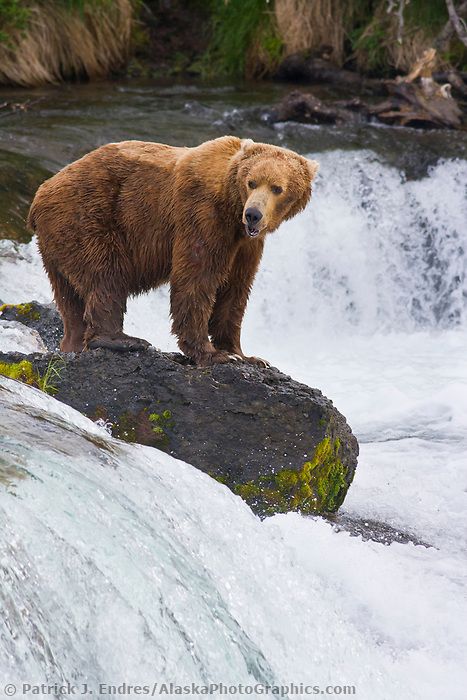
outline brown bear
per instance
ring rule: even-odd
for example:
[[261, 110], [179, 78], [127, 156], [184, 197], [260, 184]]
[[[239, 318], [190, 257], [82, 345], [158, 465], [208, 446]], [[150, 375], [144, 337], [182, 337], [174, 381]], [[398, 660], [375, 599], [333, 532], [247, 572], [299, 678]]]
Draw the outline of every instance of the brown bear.
[[151, 142], [129, 141], [102, 146], [61, 170], [38, 189], [29, 213], [28, 225], [37, 235], [40, 252], [54, 291], [55, 300], [64, 322], [64, 336], [60, 347], [64, 352], [102, 347], [118, 350], [139, 350], [148, 346], [147, 341], [125, 335], [122, 330], [127, 298], [170, 281], [172, 329], [183, 352], [199, 365], [234, 361], [263, 362], [243, 355], [240, 342], [241, 324], [252, 283], [260, 261], [266, 235], [304, 208], [310, 198], [312, 182], [317, 172], [318, 164], [286, 149], [226, 135], [193, 148], [175, 147]]

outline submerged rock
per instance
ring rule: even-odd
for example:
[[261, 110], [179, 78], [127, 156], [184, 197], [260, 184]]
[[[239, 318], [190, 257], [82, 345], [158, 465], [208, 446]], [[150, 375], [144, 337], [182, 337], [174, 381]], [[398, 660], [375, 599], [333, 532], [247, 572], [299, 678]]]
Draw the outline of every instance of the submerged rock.
[[310, 92], [295, 90], [286, 95], [276, 107], [266, 112], [264, 116], [265, 120], [272, 123], [290, 121], [313, 124], [353, 124], [362, 122], [362, 103], [356, 98], [351, 101], [344, 102], [324, 103]]
[[372, 519], [359, 517], [348, 513], [326, 514], [326, 520], [332, 524], [336, 532], [345, 532], [349, 534], [353, 537], [360, 537], [364, 541], [370, 540], [388, 546], [394, 542], [405, 544], [411, 543], [417, 546], [422, 546], [428, 548], [434, 546], [429, 543], [421, 539], [413, 533], [398, 529], [386, 523]]
[[262, 516], [283, 512], [322, 513], [335, 512], [342, 503], [353, 478], [357, 463], [358, 444], [343, 416], [322, 393], [297, 382], [273, 368], [265, 369], [245, 364], [218, 365], [211, 368], [196, 368], [183, 355], [163, 353], [151, 348], [144, 352], [120, 354], [101, 349], [78, 354], [0, 354], [0, 367], [26, 360], [39, 378], [48, 377], [44, 385], [60, 400], [91, 418], [105, 423], [114, 436], [124, 440], [154, 446], [197, 467], [228, 486], [247, 501], [254, 511]]

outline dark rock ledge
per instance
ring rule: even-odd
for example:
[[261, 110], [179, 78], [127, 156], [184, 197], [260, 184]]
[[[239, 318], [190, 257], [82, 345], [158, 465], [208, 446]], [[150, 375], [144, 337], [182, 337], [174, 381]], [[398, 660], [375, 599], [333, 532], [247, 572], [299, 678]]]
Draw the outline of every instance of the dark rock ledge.
[[[151, 347], [145, 352], [122, 354], [99, 350], [78, 354], [53, 352], [26, 356], [16, 353], [0, 354], [0, 372], [39, 386], [53, 393], [56, 399], [71, 406], [94, 420], [104, 421], [117, 438], [156, 447], [192, 464], [228, 486], [247, 501], [255, 512], [263, 516], [293, 510], [309, 514], [335, 512], [343, 502], [357, 465], [358, 444], [343, 416], [321, 392], [294, 381], [274, 368], [264, 369], [245, 364], [218, 365], [211, 368], [194, 368], [183, 355], [163, 353]], [[0, 319], [19, 321], [37, 330], [50, 350], [54, 350], [61, 333], [61, 322], [54, 308], [33, 303], [0, 307]]]
[[344, 418], [321, 392], [298, 383], [273, 368], [262, 369], [246, 365], [227, 365], [201, 369], [193, 366], [181, 355], [162, 353], [152, 348], [144, 353], [122, 355], [101, 350], [76, 355], [59, 353], [57, 349], [62, 333], [62, 322], [54, 306], [31, 303], [0, 306], [0, 319], [19, 322], [37, 331], [49, 351], [47, 355], [0, 354], [0, 372], [40, 387], [91, 418], [104, 420], [115, 437], [125, 440], [154, 446], [190, 463], [227, 485], [249, 503], [254, 511], [262, 516], [279, 512], [296, 511], [312, 515], [323, 515], [337, 531], [388, 545], [394, 542], [430, 546], [412, 533], [403, 532], [387, 524], [337, 511], [344, 499], [357, 465], [358, 444]]

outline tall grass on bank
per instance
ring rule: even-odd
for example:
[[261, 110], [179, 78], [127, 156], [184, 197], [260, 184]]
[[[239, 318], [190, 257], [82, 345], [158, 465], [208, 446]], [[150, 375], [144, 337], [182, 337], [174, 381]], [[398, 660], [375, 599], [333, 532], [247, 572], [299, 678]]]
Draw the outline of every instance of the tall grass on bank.
[[[401, 4], [383, 0], [206, 0], [210, 7], [212, 27], [212, 37], [205, 61], [211, 74], [232, 76], [259, 77], [272, 74], [282, 59], [293, 53], [328, 56], [335, 65], [355, 65], [364, 72], [382, 75], [408, 71], [427, 49], [436, 44], [436, 40], [449, 18], [444, 0], [410, 0], [403, 5], [402, 25], [398, 11]], [[467, 69], [467, 50], [454, 35], [447, 52], [439, 56], [439, 65]]]
[[328, 52], [335, 64], [342, 65], [344, 59], [345, 19], [354, 0], [344, 3], [340, 0], [279, 0], [275, 0], [275, 17], [279, 34], [283, 41], [286, 56], [287, 55], [298, 53], [319, 51], [323, 46], [328, 47]]
[[[438, 48], [439, 67], [455, 67], [467, 71], [467, 50], [454, 33], [448, 33], [447, 41], [437, 43], [449, 19], [445, 0], [378, 0], [0, 0], [0, 84], [31, 86], [58, 82], [64, 79], [99, 78], [123, 67], [130, 55], [130, 45], [138, 46], [137, 33], [147, 41], [145, 56], [149, 62], [175, 63], [180, 55], [184, 64], [204, 77], [245, 78], [261, 78], [271, 76], [284, 58], [294, 53], [310, 56], [324, 56], [339, 66], [356, 67], [363, 72], [380, 76], [407, 73], [428, 47]], [[186, 17], [198, 17], [202, 30], [195, 48], [188, 48], [185, 57], [183, 46], [187, 31]]]
[[0, 30], [0, 83], [24, 86], [35, 86], [47, 83], [57, 83], [65, 79], [87, 78], [92, 79], [102, 77], [124, 65], [129, 52], [133, 13], [132, 0], [33, 0], [29, 3], [22, 0], [0, 0], [0, 19], [2, 23]]
[[270, 73], [281, 58], [283, 43], [277, 32], [274, 15], [273, 0], [209, 0], [211, 13], [212, 37], [209, 48], [204, 59], [205, 73], [229, 76], [242, 75], [247, 78], [258, 78]]

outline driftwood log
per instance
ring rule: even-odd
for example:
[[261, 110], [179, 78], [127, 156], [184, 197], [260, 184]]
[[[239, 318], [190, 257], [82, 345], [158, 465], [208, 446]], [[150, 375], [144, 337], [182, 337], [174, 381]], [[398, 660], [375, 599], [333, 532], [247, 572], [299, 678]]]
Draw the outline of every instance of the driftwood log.
[[12, 102], [6, 101], [0, 102], [0, 116], [13, 113], [22, 113], [27, 111], [34, 105], [42, 100], [41, 98], [34, 100], [27, 100], [23, 102]]
[[380, 121], [389, 124], [403, 126], [409, 126], [427, 128], [449, 128], [453, 129], [460, 128], [462, 124], [462, 111], [456, 101], [451, 94], [451, 85], [440, 86], [429, 78], [420, 78], [420, 85], [412, 82], [388, 82], [387, 86], [389, 94], [388, 99], [369, 109], [369, 113]]
[[285, 58], [277, 70], [273, 78], [280, 81], [301, 82], [308, 84], [327, 84], [358, 91], [362, 91], [373, 94], [384, 94], [384, 87], [382, 81], [378, 79], [368, 78], [350, 70], [339, 68], [330, 61], [320, 57], [307, 57], [300, 54], [292, 54]]
[[389, 99], [373, 108], [372, 112], [381, 122], [404, 126], [419, 126], [455, 128], [460, 128], [462, 121], [462, 112], [456, 101], [452, 96], [450, 83], [440, 85], [433, 79], [433, 72], [436, 65], [436, 49], [428, 49], [412, 67], [407, 76], [397, 78], [395, 81], [388, 81], [386, 85], [389, 95]]
[[432, 76], [436, 61], [436, 51], [430, 48], [414, 65], [408, 75], [394, 80], [380, 81], [386, 93], [386, 99], [375, 104], [367, 102], [359, 97], [344, 101], [323, 101], [308, 91], [304, 92], [296, 90], [290, 93], [267, 115], [270, 121], [293, 121], [309, 123], [345, 124], [366, 121], [376, 120], [386, 124], [424, 128], [443, 128], [456, 129], [463, 128], [463, 110], [451, 93], [452, 85], [456, 86], [456, 91], [464, 96], [467, 92], [462, 76], [450, 71], [448, 82], [444, 84], [437, 83]]
[[346, 124], [358, 122], [368, 117], [369, 112], [365, 105], [356, 98], [350, 101], [330, 102], [325, 103], [310, 92], [303, 92], [296, 90], [290, 93], [271, 111], [267, 115], [269, 121], [276, 122], [294, 121], [303, 123], [320, 124]]

